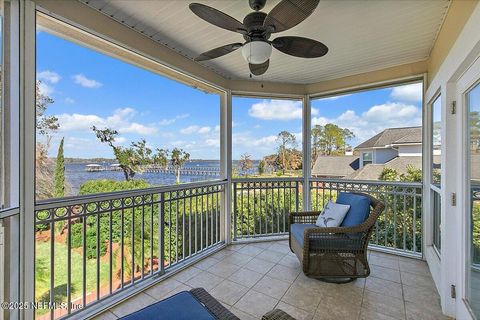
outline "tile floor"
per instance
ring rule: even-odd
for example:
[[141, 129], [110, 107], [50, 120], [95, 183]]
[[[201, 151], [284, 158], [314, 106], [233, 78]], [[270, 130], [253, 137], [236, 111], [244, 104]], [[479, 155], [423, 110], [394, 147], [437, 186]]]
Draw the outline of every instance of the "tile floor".
[[375, 252], [369, 252], [369, 260], [372, 271], [370, 277], [339, 285], [326, 283], [304, 276], [296, 256], [290, 252], [287, 241], [274, 241], [230, 246], [150, 288], [101, 315], [95, 319], [116, 319], [178, 292], [202, 286], [242, 320], [261, 319], [262, 315], [274, 308], [280, 308], [299, 320], [305, 319], [322, 320], [327, 319], [398, 320], [403, 319], [414, 320], [429, 319], [436, 320], [447, 319], [441, 312], [438, 294], [430, 274], [426, 262]]

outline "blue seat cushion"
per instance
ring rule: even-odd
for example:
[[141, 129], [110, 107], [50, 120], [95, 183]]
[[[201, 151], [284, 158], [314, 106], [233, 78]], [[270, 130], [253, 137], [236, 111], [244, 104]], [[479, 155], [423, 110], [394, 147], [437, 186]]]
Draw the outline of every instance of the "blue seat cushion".
[[368, 217], [370, 213], [370, 205], [371, 203], [369, 198], [365, 196], [344, 192], [340, 192], [337, 198], [336, 202], [342, 204], [346, 205], [350, 205], [350, 208], [341, 224], [342, 227], [351, 227], [356, 226], [364, 222]]
[[215, 318], [189, 291], [183, 291], [175, 295], [146, 307], [120, 319], [129, 320], [154, 320], [158, 319], [179, 320], [189, 320], [193, 319], [200, 320], [214, 320]]
[[[348, 250], [358, 250], [362, 248], [362, 240], [360, 235], [356, 234], [322, 234], [322, 238], [315, 238], [311, 239], [309, 244], [310, 250], [324, 249], [327, 248], [331, 250], [337, 250], [341, 251]], [[304, 230], [307, 228], [320, 228], [314, 224], [292, 224], [290, 227], [292, 236], [294, 241], [298, 243], [300, 247], [304, 247]]]

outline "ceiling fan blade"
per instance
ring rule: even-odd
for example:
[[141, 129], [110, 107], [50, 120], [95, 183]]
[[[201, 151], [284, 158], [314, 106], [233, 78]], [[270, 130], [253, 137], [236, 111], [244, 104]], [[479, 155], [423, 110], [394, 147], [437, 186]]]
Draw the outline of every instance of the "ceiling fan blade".
[[233, 43], [216, 48], [203, 53], [194, 59], [196, 61], [203, 61], [213, 59], [227, 54], [236, 50], [241, 47], [242, 47], [242, 43]]
[[286, 54], [298, 57], [305, 58], [315, 58], [323, 56], [328, 52], [328, 47], [322, 43], [312, 39], [300, 37], [290, 36], [283, 37], [279, 37], [273, 40], [272, 43], [273, 47]]
[[249, 64], [249, 68], [252, 74], [258, 76], [263, 74], [268, 70], [269, 64], [269, 60], [267, 60], [267, 61], [261, 64]]
[[196, 3], [191, 3], [189, 6], [192, 12], [202, 19], [212, 24], [224, 29], [236, 32], [239, 32], [245, 29], [244, 25], [240, 22], [234, 18], [218, 10], [208, 6], [202, 4]]
[[320, 0], [283, 0], [273, 8], [268, 14], [264, 21], [264, 27], [269, 28], [271, 33], [281, 32], [291, 28], [304, 21], [307, 17], [311, 15], [318, 5]]

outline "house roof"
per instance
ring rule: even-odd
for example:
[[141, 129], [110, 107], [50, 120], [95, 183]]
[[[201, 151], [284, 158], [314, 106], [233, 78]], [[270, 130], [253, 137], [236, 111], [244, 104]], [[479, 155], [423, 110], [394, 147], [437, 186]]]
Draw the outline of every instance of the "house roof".
[[337, 177], [350, 175], [359, 169], [359, 164], [360, 164], [358, 156], [319, 156], [316, 161], [312, 169], [312, 175], [317, 176], [333, 176]]
[[403, 128], [389, 128], [376, 135], [357, 146], [356, 149], [383, 148], [387, 146], [393, 145], [408, 144], [422, 144], [422, 127], [405, 127]]

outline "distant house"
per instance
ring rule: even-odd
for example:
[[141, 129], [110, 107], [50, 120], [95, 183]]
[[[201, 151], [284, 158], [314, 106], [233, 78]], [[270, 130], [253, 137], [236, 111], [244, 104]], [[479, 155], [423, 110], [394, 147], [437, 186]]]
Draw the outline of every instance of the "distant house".
[[[412, 166], [418, 169], [422, 169], [422, 127], [407, 127], [403, 128], [388, 128], [357, 146], [354, 150], [360, 156], [353, 156], [349, 155], [341, 156], [319, 156], [312, 169], [312, 176], [317, 177], [342, 178], [361, 180], [378, 180], [384, 168], [388, 167], [395, 170], [400, 174], [407, 172], [408, 166]], [[434, 163], [439, 163], [440, 159], [440, 151], [434, 150]]]

